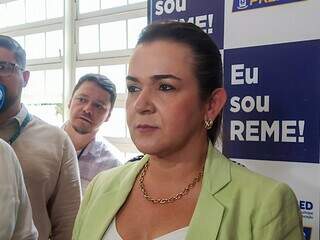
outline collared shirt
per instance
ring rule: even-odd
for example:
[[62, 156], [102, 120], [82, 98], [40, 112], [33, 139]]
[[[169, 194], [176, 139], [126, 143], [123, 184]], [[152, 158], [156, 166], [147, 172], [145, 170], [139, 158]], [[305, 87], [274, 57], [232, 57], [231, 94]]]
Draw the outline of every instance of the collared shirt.
[[19, 162], [14, 152], [10, 147], [10, 146], [0, 139], [0, 214], [0, 239], [15, 240], [37, 240], [38, 234], [33, 222], [32, 217], [32, 212], [29, 200], [25, 186], [22, 173]]
[[122, 155], [119, 150], [103, 137], [98, 135], [97, 135], [84, 149], [80, 156], [79, 155], [81, 151], [77, 152], [79, 159], [78, 158], [79, 163], [80, 175], [83, 194], [88, 184], [99, 172], [121, 165]]
[[[12, 146], [19, 159], [23, 173], [33, 212], [33, 219], [39, 234], [39, 240], [48, 240], [49, 237], [55, 240], [65, 240], [71, 238], [72, 231], [74, 220], [80, 204], [81, 196], [79, 173], [78, 163], [75, 151], [71, 141], [67, 135], [60, 129], [46, 123], [35, 116], [31, 116], [31, 120], [22, 130], [17, 138], [12, 144]], [[8, 141], [22, 123], [28, 112], [23, 104], [20, 112], [14, 117], [10, 119], [4, 124], [0, 126], [0, 137]]]

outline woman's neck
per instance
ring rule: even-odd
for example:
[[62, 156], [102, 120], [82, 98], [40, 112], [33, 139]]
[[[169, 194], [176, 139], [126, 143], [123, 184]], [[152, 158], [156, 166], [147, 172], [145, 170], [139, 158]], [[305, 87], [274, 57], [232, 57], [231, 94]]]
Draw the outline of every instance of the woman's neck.
[[168, 176], [179, 178], [183, 178], [189, 176], [187, 175], [193, 176], [199, 172], [204, 166], [205, 161], [207, 153], [208, 145], [208, 141], [207, 139], [204, 141], [200, 141], [194, 144], [190, 144], [190, 146], [185, 146], [184, 148], [169, 154], [161, 156], [157, 155], [150, 155], [149, 172], [152, 173], [152, 177], [156, 179], [168, 178]]

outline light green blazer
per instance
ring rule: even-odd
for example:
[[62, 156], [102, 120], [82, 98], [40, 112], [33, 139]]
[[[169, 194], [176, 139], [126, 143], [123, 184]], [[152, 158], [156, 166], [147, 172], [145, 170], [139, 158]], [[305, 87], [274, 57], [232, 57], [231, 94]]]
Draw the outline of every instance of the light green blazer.
[[[244, 167], [230, 161], [221, 154], [209, 144], [201, 190], [195, 210], [187, 234], [186, 240], [303, 240], [301, 217], [295, 195], [288, 186], [252, 172]], [[123, 166], [109, 170], [100, 174], [92, 181], [88, 187], [76, 219], [73, 234], [73, 240], [101, 240], [106, 230], [119, 209], [126, 200], [141, 169], [150, 157], [146, 156], [139, 161], [127, 164]]]

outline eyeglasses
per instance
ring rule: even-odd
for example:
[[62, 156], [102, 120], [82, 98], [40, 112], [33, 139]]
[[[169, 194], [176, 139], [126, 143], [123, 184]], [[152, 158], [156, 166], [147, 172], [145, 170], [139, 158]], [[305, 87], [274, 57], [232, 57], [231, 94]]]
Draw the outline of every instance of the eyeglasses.
[[9, 62], [1, 61], [0, 62], [0, 76], [8, 76], [12, 74], [16, 71], [20, 70], [22, 71], [25, 70], [18, 65], [19, 64]]

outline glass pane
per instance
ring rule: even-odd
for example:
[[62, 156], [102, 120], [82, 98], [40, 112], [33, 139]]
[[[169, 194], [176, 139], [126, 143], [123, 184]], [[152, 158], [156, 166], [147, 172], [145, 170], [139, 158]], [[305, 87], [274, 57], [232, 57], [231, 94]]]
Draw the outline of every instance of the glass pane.
[[145, 17], [140, 17], [142, 18], [129, 19], [128, 22], [128, 48], [134, 48], [136, 44], [140, 33], [142, 29], [146, 26], [147, 26], [147, 18]]
[[62, 103], [63, 101], [63, 73], [62, 69], [55, 69], [53, 70], [47, 70], [46, 72], [45, 89], [46, 103]]
[[0, 4], [0, 28], [3, 28], [7, 26], [7, 23], [8, 19], [6, 15], [6, 4]]
[[103, 136], [112, 137], [125, 137], [125, 109], [123, 108], [114, 108], [112, 112], [111, 116], [108, 122], [102, 124], [99, 131]]
[[129, 0], [129, 4], [131, 4], [141, 2], [145, 2], [148, 0]]
[[27, 22], [31, 22], [40, 21], [45, 19], [45, 1], [43, 0], [26, 0], [26, 20]]
[[63, 15], [63, 0], [46, 0], [46, 13], [47, 19], [55, 18], [64, 16]]
[[41, 103], [43, 101], [45, 94], [44, 96], [45, 84], [45, 75], [44, 71], [33, 71], [31, 72], [30, 73], [30, 78], [26, 87], [25, 88], [22, 92], [22, 101], [27, 104]]
[[79, 52], [82, 53], [87, 53], [98, 52], [99, 50], [99, 46], [98, 29], [98, 25], [87, 25], [89, 26], [84, 26], [79, 28]]
[[91, 73], [99, 73], [98, 67], [96, 66], [91, 66], [89, 67], [82, 67], [76, 68], [76, 82], [78, 82], [79, 78], [86, 74]]
[[113, 22], [105, 23], [100, 25], [100, 39], [101, 51], [108, 51], [113, 50], [126, 49], [126, 21], [116, 21], [118, 22]]
[[45, 56], [45, 34], [43, 33], [40, 33], [36, 34], [26, 35], [25, 43], [27, 59], [33, 59], [44, 58]]
[[[79, 13], [84, 13], [88, 12], [95, 11], [99, 10], [99, 0], [79, 0]], [[114, 1], [118, 1], [116, 0], [111, 0]]]
[[127, 123], [126, 125], [126, 137], [131, 139], [131, 137], [129, 129]]
[[100, 73], [106, 76], [115, 84], [117, 89], [117, 93], [125, 93], [126, 85], [126, 65], [124, 64], [120, 65], [115, 65], [101, 66], [100, 69]]
[[22, 48], [25, 48], [25, 43], [24, 36], [16, 36], [12, 38], [14, 39], [20, 44]]
[[46, 35], [46, 57], [59, 57], [61, 52], [61, 56], [63, 53], [63, 34], [62, 30], [56, 30], [58, 31], [47, 32]]
[[127, 0], [101, 0], [101, 8], [103, 9], [112, 8], [125, 5], [127, 4]]
[[54, 105], [48, 104], [38, 104], [36, 105], [27, 105], [28, 111], [33, 114], [45, 121], [51, 124], [56, 126], [61, 127], [61, 126], [63, 122], [62, 114], [63, 116], [62, 104], [52, 104]]
[[7, 5], [7, 16], [9, 16], [11, 17], [6, 20], [8, 26], [23, 24], [25, 23], [25, 9], [24, 0], [19, 0], [17, 1], [8, 2]]

